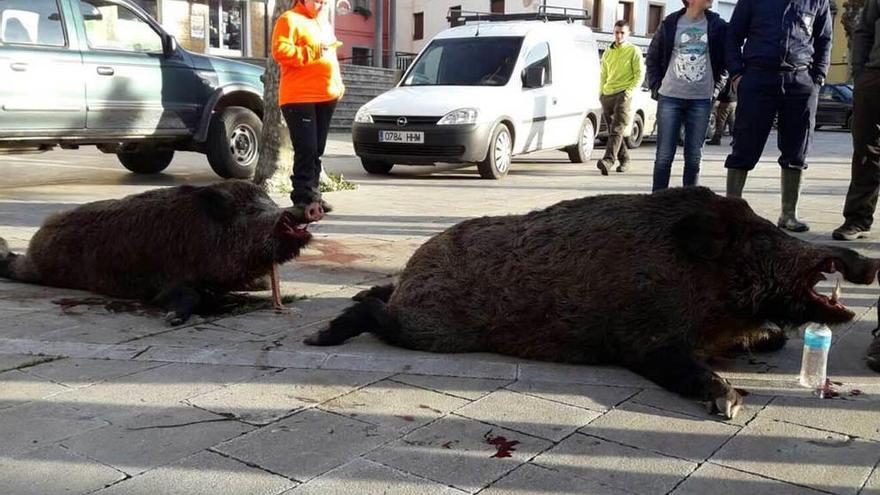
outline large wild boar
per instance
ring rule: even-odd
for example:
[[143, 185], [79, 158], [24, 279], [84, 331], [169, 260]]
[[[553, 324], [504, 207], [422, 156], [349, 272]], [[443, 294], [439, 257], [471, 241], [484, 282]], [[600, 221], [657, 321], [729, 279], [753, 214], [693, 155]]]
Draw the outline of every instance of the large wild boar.
[[[0, 277], [43, 285], [80, 289], [115, 297], [146, 300], [168, 308], [168, 323], [179, 324], [187, 320], [201, 300], [230, 291], [256, 286], [271, 272], [275, 281], [275, 266], [293, 259], [311, 237], [305, 226], [312, 217], [301, 209], [281, 209], [255, 184], [243, 181], [227, 181], [204, 187], [184, 186], [154, 190], [116, 200], [98, 201], [50, 216], [31, 239], [26, 255], [10, 253], [5, 241], [0, 238]], [[278, 305], [277, 283], [273, 284], [273, 296]]]
[[[706, 188], [678, 188], [647, 195], [607, 195], [566, 201], [525, 215], [479, 218], [459, 223], [429, 240], [413, 254], [395, 286], [375, 287], [356, 296], [359, 302], [305, 341], [313, 345], [336, 345], [367, 330], [395, 346], [435, 352], [492, 352], [532, 359], [573, 363], [623, 365], [672, 391], [707, 402], [716, 411], [731, 419], [739, 409], [741, 398], [731, 385], [706, 366], [701, 357], [750, 341], [760, 341], [765, 321], [789, 326], [808, 322], [841, 323], [855, 315], [834, 298], [820, 294], [814, 288], [826, 272], [840, 271], [847, 280], [861, 284], [872, 283], [880, 264], [851, 250], [811, 244], [788, 235], [753, 212], [744, 200], [719, 197]], [[785, 339], [776, 339], [777, 348]]]

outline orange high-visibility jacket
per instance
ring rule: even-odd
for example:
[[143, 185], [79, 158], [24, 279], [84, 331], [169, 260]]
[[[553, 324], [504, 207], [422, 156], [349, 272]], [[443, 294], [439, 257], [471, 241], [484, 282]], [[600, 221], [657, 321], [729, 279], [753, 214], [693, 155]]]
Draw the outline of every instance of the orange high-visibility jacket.
[[275, 25], [272, 37], [272, 56], [280, 64], [281, 74], [279, 88], [279, 105], [290, 103], [314, 103], [331, 101], [340, 98], [344, 91], [339, 65], [334, 49], [322, 55], [321, 43], [324, 38], [319, 20], [309, 15], [303, 4], [297, 4], [294, 8], [282, 14]]

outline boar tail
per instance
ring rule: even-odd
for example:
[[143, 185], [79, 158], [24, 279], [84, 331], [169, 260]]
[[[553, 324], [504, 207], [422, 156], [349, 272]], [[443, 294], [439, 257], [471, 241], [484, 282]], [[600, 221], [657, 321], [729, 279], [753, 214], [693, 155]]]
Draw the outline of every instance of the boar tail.
[[303, 342], [309, 345], [322, 346], [338, 345], [353, 337], [365, 332], [370, 332], [390, 343], [395, 343], [400, 332], [400, 326], [398, 322], [387, 310], [386, 303], [379, 298], [367, 297], [354, 305], [348, 308], [339, 316], [331, 321], [327, 328], [321, 330], [306, 338]]

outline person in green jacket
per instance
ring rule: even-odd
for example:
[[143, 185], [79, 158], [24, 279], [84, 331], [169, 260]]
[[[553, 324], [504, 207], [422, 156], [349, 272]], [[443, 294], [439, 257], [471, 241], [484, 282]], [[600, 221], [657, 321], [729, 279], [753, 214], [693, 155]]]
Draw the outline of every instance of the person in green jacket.
[[603, 109], [603, 114], [608, 130], [608, 137], [604, 157], [597, 162], [597, 167], [603, 175], [607, 175], [617, 159], [617, 172], [625, 172], [628, 166], [629, 158], [627, 147], [623, 142], [624, 137], [630, 132], [631, 104], [634, 90], [641, 84], [643, 75], [641, 51], [634, 45], [626, 41], [630, 33], [629, 23], [620, 19], [614, 26], [614, 35], [615, 41], [602, 55], [600, 78], [600, 99]]

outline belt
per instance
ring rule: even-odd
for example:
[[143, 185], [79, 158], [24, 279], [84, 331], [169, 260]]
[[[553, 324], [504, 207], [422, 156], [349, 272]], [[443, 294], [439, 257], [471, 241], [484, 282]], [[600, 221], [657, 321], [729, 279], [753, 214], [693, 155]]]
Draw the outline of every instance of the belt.
[[755, 69], [765, 71], [770, 71], [782, 73], [793, 73], [806, 71], [810, 68], [808, 65], [804, 65], [795, 67], [785, 66], [776, 66], [757, 64], [747, 64], [745, 69]]

